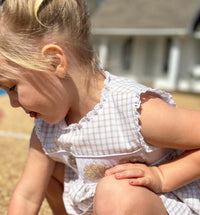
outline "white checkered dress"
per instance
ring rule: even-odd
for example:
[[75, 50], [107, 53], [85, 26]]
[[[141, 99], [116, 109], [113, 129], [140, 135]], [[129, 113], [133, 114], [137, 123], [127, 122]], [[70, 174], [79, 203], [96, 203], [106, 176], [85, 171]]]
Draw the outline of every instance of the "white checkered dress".
[[[91, 208], [96, 186], [98, 182], [103, 176], [105, 169], [116, 165], [120, 163], [129, 162], [143, 162], [151, 165], [155, 165], [167, 161], [176, 157], [181, 152], [177, 150], [162, 149], [150, 145], [145, 142], [143, 137], [140, 132], [140, 128], [138, 120], [140, 116], [137, 110], [140, 106], [140, 94], [146, 92], [156, 93], [164, 100], [170, 104], [175, 106], [173, 99], [169, 94], [157, 89], [151, 89], [129, 80], [111, 75], [107, 72], [105, 72], [106, 79], [100, 103], [82, 119], [78, 123], [67, 126], [64, 120], [56, 125], [49, 125], [40, 119], [35, 121], [37, 135], [41, 142], [45, 153], [53, 159], [63, 162], [66, 166], [65, 173], [63, 200], [68, 214], [76, 215], [85, 214], [92, 214]], [[160, 196], [167, 210], [170, 215], [185, 215], [200, 214], [200, 182], [197, 181], [180, 189]]]

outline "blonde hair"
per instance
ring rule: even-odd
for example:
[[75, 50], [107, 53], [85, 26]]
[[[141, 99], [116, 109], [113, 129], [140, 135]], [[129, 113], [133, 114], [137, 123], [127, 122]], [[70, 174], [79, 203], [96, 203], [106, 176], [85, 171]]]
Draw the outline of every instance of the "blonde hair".
[[8, 0], [4, 0], [0, 5], [0, 60], [6, 64], [1, 64], [1, 71], [11, 69], [13, 73], [19, 67], [36, 71], [46, 71], [52, 69], [52, 62], [50, 63], [48, 59], [42, 57], [41, 52], [42, 45], [48, 42], [60, 45], [64, 50], [74, 58], [79, 65], [83, 65], [95, 69], [96, 61], [94, 57], [90, 42], [90, 24], [87, 11], [85, 6], [84, 0]]

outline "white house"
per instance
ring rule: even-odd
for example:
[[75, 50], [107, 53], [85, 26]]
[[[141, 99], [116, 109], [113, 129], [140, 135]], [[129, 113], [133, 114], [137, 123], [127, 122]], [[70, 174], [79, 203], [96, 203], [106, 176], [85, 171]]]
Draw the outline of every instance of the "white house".
[[200, 92], [200, 35], [198, 25], [200, 14], [200, 0], [109, 0], [101, 0], [101, 4], [92, 16], [92, 25], [93, 41], [95, 48], [99, 54], [100, 61], [103, 67], [113, 73], [129, 77], [141, 83], [172, 91], [176, 90], [181, 91]]

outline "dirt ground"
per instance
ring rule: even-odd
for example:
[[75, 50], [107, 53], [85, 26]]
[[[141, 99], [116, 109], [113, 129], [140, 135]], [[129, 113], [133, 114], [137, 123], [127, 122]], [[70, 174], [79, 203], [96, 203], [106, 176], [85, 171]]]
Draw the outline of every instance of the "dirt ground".
[[[0, 96], [0, 109], [2, 109], [4, 114], [3, 120], [0, 123], [0, 171], [1, 169], [0, 178], [0, 215], [6, 215], [7, 208], [10, 200], [11, 195], [16, 184], [23, 170], [26, 157], [28, 150], [29, 140], [29, 136], [31, 132], [33, 125], [33, 120], [29, 116], [25, 116], [23, 110], [17, 109], [12, 109], [9, 105], [8, 96]], [[178, 106], [185, 108], [200, 110], [200, 95], [196, 94], [173, 93], [173, 97]], [[51, 212], [45, 200], [38, 215], [51, 215]]]
[[[10, 107], [8, 97], [6, 96], [0, 96], [0, 109], [2, 109], [4, 114], [3, 119], [0, 123], [0, 172], [1, 170], [0, 177], [0, 215], [7, 215], [7, 210], [11, 195], [16, 184], [23, 170], [26, 159], [26, 156], [28, 151], [29, 141], [29, 137], [33, 127], [33, 120], [29, 116], [25, 116], [24, 111], [20, 109], [14, 109]], [[50, 210], [46, 201], [45, 200], [38, 215], [52, 215]]]

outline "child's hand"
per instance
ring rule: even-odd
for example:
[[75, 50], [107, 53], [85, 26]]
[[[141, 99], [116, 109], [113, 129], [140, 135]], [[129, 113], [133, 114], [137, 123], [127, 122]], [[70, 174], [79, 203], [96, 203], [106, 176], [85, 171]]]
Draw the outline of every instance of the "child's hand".
[[107, 170], [106, 169], [105, 176], [114, 175], [116, 179], [129, 179], [129, 184], [135, 186], [144, 186], [156, 193], [161, 193], [162, 191], [162, 186], [163, 178], [161, 173], [158, 167], [154, 166], [150, 167], [144, 164], [134, 163], [129, 163], [125, 164], [121, 164]]

